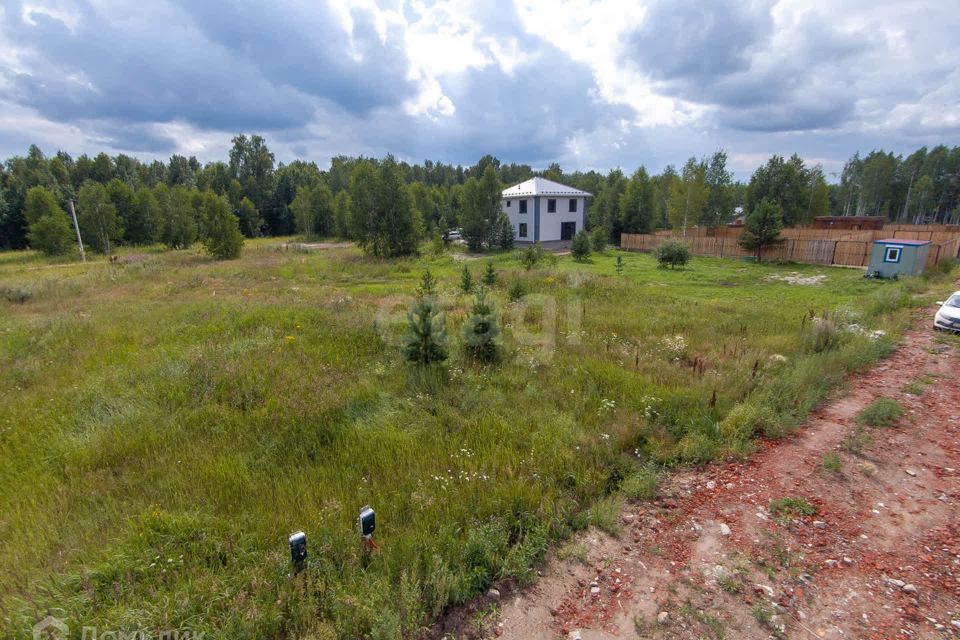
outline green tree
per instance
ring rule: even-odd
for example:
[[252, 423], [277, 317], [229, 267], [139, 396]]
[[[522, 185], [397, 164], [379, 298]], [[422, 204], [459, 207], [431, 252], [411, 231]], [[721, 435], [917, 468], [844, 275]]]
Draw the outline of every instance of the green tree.
[[108, 199], [113, 206], [119, 221], [119, 225], [123, 230], [122, 236], [117, 240], [123, 240], [130, 243], [143, 244], [144, 242], [141, 236], [142, 227], [136, 218], [138, 213], [135, 204], [135, 192], [127, 183], [118, 178], [113, 178], [105, 186]]
[[412, 305], [408, 313], [408, 331], [405, 340], [404, 350], [405, 358], [410, 362], [418, 366], [425, 366], [445, 361], [448, 355], [445, 319], [433, 296], [418, 296]]
[[512, 249], [514, 245], [514, 228], [507, 214], [500, 212], [496, 220], [494, 231], [492, 238], [492, 244], [495, 244], [497, 248], [504, 250]]
[[500, 332], [495, 309], [492, 304], [487, 301], [485, 288], [479, 287], [476, 293], [475, 300], [470, 313], [463, 326], [464, 349], [468, 356], [482, 362], [494, 362], [499, 359], [500, 349], [497, 339]]
[[732, 183], [732, 174], [726, 169], [727, 159], [726, 151], [718, 150], [712, 156], [707, 166], [705, 174], [705, 186], [707, 190], [707, 195], [704, 213], [701, 223], [715, 227], [725, 224], [729, 221], [733, 214], [732, 193], [731, 187]]
[[192, 202], [191, 192], [185, 188], [178, 186], [168, 190], [165, 186], [161, 185], [155, 190], [164, 215], [164, 226], [162, 234], [162, 241], [169, 247], [175, 249], [187, 248], [196, 241], [198, 234], [196, 215]]
[[334, 226], [333, 231], [335, 236], [339, 238], [350, 238], [350, 198], [349, 193], [345, 190], [338, 192], [334, 200]]
[[601, 253], [605, 250], [607, 245], [608, 235], [603, 227], [596, 227], [590, 231], [591, 246], [594, 253]]
[[242, 233], [247, 237], [258, 237], [263, 220], [253, 202], [248, 197], [243, 197], [240, 201], [236, 208], [237, 215]]
[[745, 228], [738, 242], [746, 249], [756, 251], [757, 260], [761, 261], [761, 253], [763, 248], [777, 244], [779, 240], [779, 234], [783, 227], [783, 215], [780, 206], [767, 200], [762, 200], [753, 210], [748, 213], [745, 219]]
[[802, 159], [795, 154], [787, 160], [778, 155], [773, 155], [769, 161], [754, 172], [747, 190], [746, 209], [750, 211], [756, 209], [761, 201], [765, 200], [780, 207], [784, 226], [794, 226], [803, 223], [810, 208], [810, 189], [811, 181], [809, 173]]
[[122, 238], [123, 230], [121, 221], [107, 189], [103, 184], [89, 180], [81, 186], [78, 195], [77, 216], [82, 235], [98, 251], [107, 255], [111, 252], [112, 243]]
[[[472, 178], [464, 183], [461, 197], [462, 203], [461, 223], [463, 236], [471, 251], [480, 251], [485, 245], [492, 246], [500, 239], [500, 222], [502, 211], [500, 204], [501, 190], [498, 178], [492, 165], [488, 165], [479, 180]], [[513, 235], [511, 225], [511, 245]]]
[[332, 234], [334, 226], [333, 198], [329, 188], [324, 184], [318, 183], [313, 185], [302, 186], [298, 189], [297, 194], [290, 206], [294, 214], [297, 232], [310, 238], [317, 237], [326, 237]]
[[244, 238], [241, 232], [238, 217], [231, 212], [229, 203], [226, 198], [211, 191], [207, 191], [203, 193], [200, 213], [203, 236], [202, 240], [206, 251], [218, 259], [234, 259], [240, 256]]
[[34, 186], [27, 191], [24, 204], [24, 217], [28, 223], [27, 239], [31, 247], [48, 255], [59, 255], [67, 252], [72, 242], [73, 232], [70, 221], [67, 215], [59, 206], [53, 193], [44, 186]]
[[150, 244], [160, 240], [163, 227], [163, 215], [158, 201], [153, 191], [146, 187], [141, 186], [134, 193], [133, 211], [128, 221], [125, 230], [125, 236], [128, 241], [137, 244]]
[[586, 261], [589, 257], [591, 252], [591, 247], [590, 238], [588, 234], [585, 230], [581, 230], [575, 235], [571, 245], [571, 254], [575, 261], [580, 262]]
[[482, 279], [485, 286], [490, 287], [494, 286], [497, 281], [497, 276], [496, 271], [494, 265], [492, 261], [488, 262]]
[[467, 265], [464, 263], [461, 275], [461, 290], [465, 293], [469, 293], [473, 290], [474, 286], [473, 277]]
[[420, 283], [416, 289], [416, 293], [417, 297], [430, 297], [435, 296], [437, 281], [430, 270], [426, 269], [422, 275]]
[[624, 233], [650, 233], [655, 229], [656, 195], [655, 188], [645, 169], [641, 166], [626, 183], [620, 199], [619, 209], [622, 220], [619, 226], [619, 230]]
[[388, 155], [378, 168], [366, 161], [358, 163], [350, 178], [350, 203], [352, 235], [364, 250], [376, 256], [389, 257], [415, 253], [422, 231], [422, 223], [411, 207], [409, 198], [400, 169], [393, 157]]
[[668, 216], [673, 229], [681, 229], [685, 236], [687, 228], [696, 224], [701, 218], [706, 205], [708, 194], [706, 183], [706, 163], [691, 157], [684, 165], [679, 179], [672, 181], [668, 203]]
[[379, 178], [375, 165], [367, 160], [360, 160], [354, 167], [349, 179], [350, 229], [350, 234], [362, 247], [374, 234], [377, 203], [377, 195]]

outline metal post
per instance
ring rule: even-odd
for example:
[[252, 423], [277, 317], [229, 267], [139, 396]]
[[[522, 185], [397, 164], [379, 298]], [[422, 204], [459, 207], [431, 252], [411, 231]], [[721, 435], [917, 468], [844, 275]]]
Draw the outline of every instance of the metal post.
[[77, 239], [80, 255], [83, 262], [85, 262], [85, 253], [75, 211], [73, 200], [68, 200], [68, 206], [71, 216]]

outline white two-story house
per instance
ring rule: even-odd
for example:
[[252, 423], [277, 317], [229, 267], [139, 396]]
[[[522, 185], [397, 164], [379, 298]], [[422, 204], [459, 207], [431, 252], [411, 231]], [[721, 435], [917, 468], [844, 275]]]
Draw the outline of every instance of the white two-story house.
[[517, 242], [545, 242], [561, 240], [571, 240], [578, 231], [585, 228], [586, 219], [587, 200], [592, 194], [540, 177], [536, 177], [502, 191], [501, 207], [508, 216], [514, 229], [514, 237]]

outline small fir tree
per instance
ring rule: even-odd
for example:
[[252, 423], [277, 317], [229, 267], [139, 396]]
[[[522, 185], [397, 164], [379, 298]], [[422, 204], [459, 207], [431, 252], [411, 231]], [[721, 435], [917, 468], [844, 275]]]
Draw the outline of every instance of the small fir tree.
[[589, 257], [591, 252], [590, 243], [590, 239], [586, 231], [582, 230], [576, 234], [571, 245], [571, 253], [575, 261], [582, 262], [586, 261]]
[[408, 313], [408, 319], [409, 325], [404, 347], [404, 353], [408, 362], [418, 366], [426, 366], [445, 361], [448, 357], [445, 319], [433, 296], [419, 296], [414, 302]]
[[482, 362], [494, 362], [499, 359], [500, 349], [497, 339], [500, 332], [495, 310], [492, 304], [487, 302], [485, 289], [481, 286], [477, 291], [474, 303], [463, 327], [464, 349], [468, 355]]
[[514, 302], [518, 301], [525, 295], [525, 291], [522, 282], [519, 280], [514, 280], [511, 285], [508, 291], [508, 298], [510, 302]]
[[474, 285], [472, 274], [466, 264], [464, 264], [461, 276], [461, 288], [464, 293], [471, 293], [473, 289]]
[[746, 216], [744, 223], [745, 227], [738, 244], [749, 250], [755, 250], [758, 263], [761, 259], [761, 253], [763, 248], [777, 244], [783, 241], [778, 237], [783, 226], [783, 216], [781, 206], [764, 199]]
[[617, 256], [616, 263], [616, 272], [618, 275], [622, 275], [624, 267], [624, 264], [622, 256]]
[[597, 253], [601, 253], [606, 249], [608, 237], [605, 229], [601, 226], [596, 226], [590, 233], [590, 239], [593, 252]]
[[422, 275], [420, 284], [416, 289], [416, 293], [417, 297], [431, 297], [436, 295], [436, 280], [428, 268]]
[[497, 280], [497, 275], [494, 266], [492, 262], [488, 262], [486, 268], [483, 278], [483, 282], [487, 287], [491, 287], [495, 285]]

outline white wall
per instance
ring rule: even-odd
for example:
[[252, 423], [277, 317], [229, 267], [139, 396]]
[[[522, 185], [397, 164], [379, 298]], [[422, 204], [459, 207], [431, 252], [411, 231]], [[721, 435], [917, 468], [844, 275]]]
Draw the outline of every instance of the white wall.
[[540, 229], [540, 242], [557, 240], [561, 239], [561, 222], [576, 222], [576, 233], [581, 230], [583, 225], [584, 197], [573, 198], [577, 201], [577, 212], [568, 212], [570, 198], [562, 197], [557, 197], [557, 213], [547, 213], [547, 197], [541, 196]]
[[[557, 197], [557, 213], [548, 213], [547, 196], [539, 196], [541, 200], [540, 205], [540, 235], [538, 239], [542, 242], [560, 240], [561, 236], [561, 222], [575, 222], [577, 232], [583, 229], [583, 217], [586, 204], [584, 196], [574, 198], [577, 202], [577, 212], [568, 212], [570, 197]], [[501, 200], [501, 208], [508, 216], [514, 229], [515, 240], [533, 242], [535, 230], [534, 214], [535, 206], [534, 197], [510, 198], [511, 205], [507, 206], [508, 199]], [[522, 239], [519, 235], [519, 225], [522, 221], [528, 224], [528, 235]], [[527, 214], [520, 214], [519, 200], [527, 200]]]

